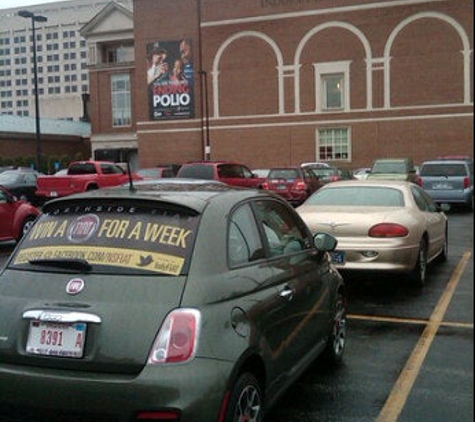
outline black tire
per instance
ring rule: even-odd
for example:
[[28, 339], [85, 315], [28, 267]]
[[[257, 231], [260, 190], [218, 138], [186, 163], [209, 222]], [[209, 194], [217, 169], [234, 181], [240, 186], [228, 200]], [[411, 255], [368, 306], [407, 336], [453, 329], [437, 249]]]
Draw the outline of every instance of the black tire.
[[427, 242], [423, 238], [420, 243], [417, 262], [414, 268], [410, 274], [410, 279], [413, 284], [417, 287], [423, 287], [426, 281], [427, 273]]
[[243, 373], [237, 380], [232, 390], [227, 411], [226, 413], [225, 422], [239, 422], [243, 421], [254, 422], [262, 422], [264, 409], [264, 399], [261, 386], [254, 375], [250, 373]]
[[445, 240], [444, 244], [443, 249], [439, 256], [439, 261], [442, 262], [446, 261], [448, 258], [448, 251], [449, 247], [448, 242], [448, 227], [446, 227], [445, 234]]
[[333, 321], [332, 331], [330, 335], [325, 349], [323, 355], [324, 359], [330, 363], [336, 365], [341, 363], [346, 345], [347, 323], [346, 306], [346, 302], [343, 294], [339, 293], [335, 304], [335, 311]]
[[36, 217], [32, 216], [27, 216], [29, 217], [26, 217], [22, 224], [20, 234], [19, 232], [19, 237], [15, 240], [19, 241], [30, 229], [34, 222]]

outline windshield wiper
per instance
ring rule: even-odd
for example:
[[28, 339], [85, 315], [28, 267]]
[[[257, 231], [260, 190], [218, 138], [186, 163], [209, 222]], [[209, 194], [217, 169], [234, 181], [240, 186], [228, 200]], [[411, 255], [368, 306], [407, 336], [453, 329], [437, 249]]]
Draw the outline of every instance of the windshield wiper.
[[87, 260], [81, 259], [64, 259], [57, 258], [53, 259], [33, 259], [28, 261], [31, 265], [35, 265], [49, 267], [54, 267], [58, 268], [71, 270], [75, 271], [88, 272], [92, 270], [92, 266]]

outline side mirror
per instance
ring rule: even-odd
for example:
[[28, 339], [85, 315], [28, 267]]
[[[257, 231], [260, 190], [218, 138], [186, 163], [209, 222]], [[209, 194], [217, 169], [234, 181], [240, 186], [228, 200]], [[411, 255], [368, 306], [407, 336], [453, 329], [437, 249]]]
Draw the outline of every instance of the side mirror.
[[329, 252], [335, 250], [338, 242], [336, 238], [335, 239], [332, 235], [325, 233], [318, 233], [314, 235], [314, 244], [317, 250], [320, 251], [325, 252]]

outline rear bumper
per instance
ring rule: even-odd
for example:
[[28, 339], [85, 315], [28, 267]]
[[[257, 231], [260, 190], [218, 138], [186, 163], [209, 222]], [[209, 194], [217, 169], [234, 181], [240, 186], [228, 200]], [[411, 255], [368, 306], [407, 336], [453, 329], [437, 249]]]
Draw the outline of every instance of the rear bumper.
[[[182, 415], [180, 421], [192, 422], [217, 421], [222, 403], [228, 378], [232, 369], [231, 364], [213, 360], [197, 358], [188, 364], [161, 366], [147, 366], [135, 377], [37, 368], [21, 367], [3, 364], [0, 367], [0, 420], [4, 420], [12, 414], [31, 412], [39, 422], [48, 421], [48, 413], [75, 415], [71, 419], [89, 422], [93, 420], [123, 422], [135, 421], [138, 411], [155, 411], [165, 409], [178, 409]], [[45, 415], [42, 420], [38, 415]]]
[[472, 189], [458, 190], [426, 190], [426, 191], [436, 203], [443, 203], [464, 204], [469, 205], [472, 203], [473, 191]]
[[[337, 250], [345, 252], [345, 263], [341, 264], [334, 264], [338, 270], [378, 271], [389, 272], [408, 272], [414, 269], [418, 258], [419, 249], [419, 245], [399, 247], [400, 248], [377, 248], [370, 245], [364, 247], [360, 246], [356, 248], [346, 247], [342, 244], [338, 244]], [[369, 252], [374, 253], [374, 256], [368, 256]]]
[[284, 198], [289, 202], [294, 205], [299, 205], [304, 202], [307, 198], [308, 196], [307, 192], [303, 191], [284, 191], [286, 192], [275, 190], [274, 192], [278, 194]]

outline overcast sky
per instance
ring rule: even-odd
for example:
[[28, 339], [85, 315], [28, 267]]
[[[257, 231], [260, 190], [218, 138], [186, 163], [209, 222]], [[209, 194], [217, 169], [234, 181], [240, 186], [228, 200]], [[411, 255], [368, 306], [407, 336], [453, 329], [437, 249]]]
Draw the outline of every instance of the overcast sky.
[[47, 3], [58, 2], [58, 0], [0, 0], [0, 9], [12, 8], [21, 7], [29, 7], [27, 6], [42, 4]]

